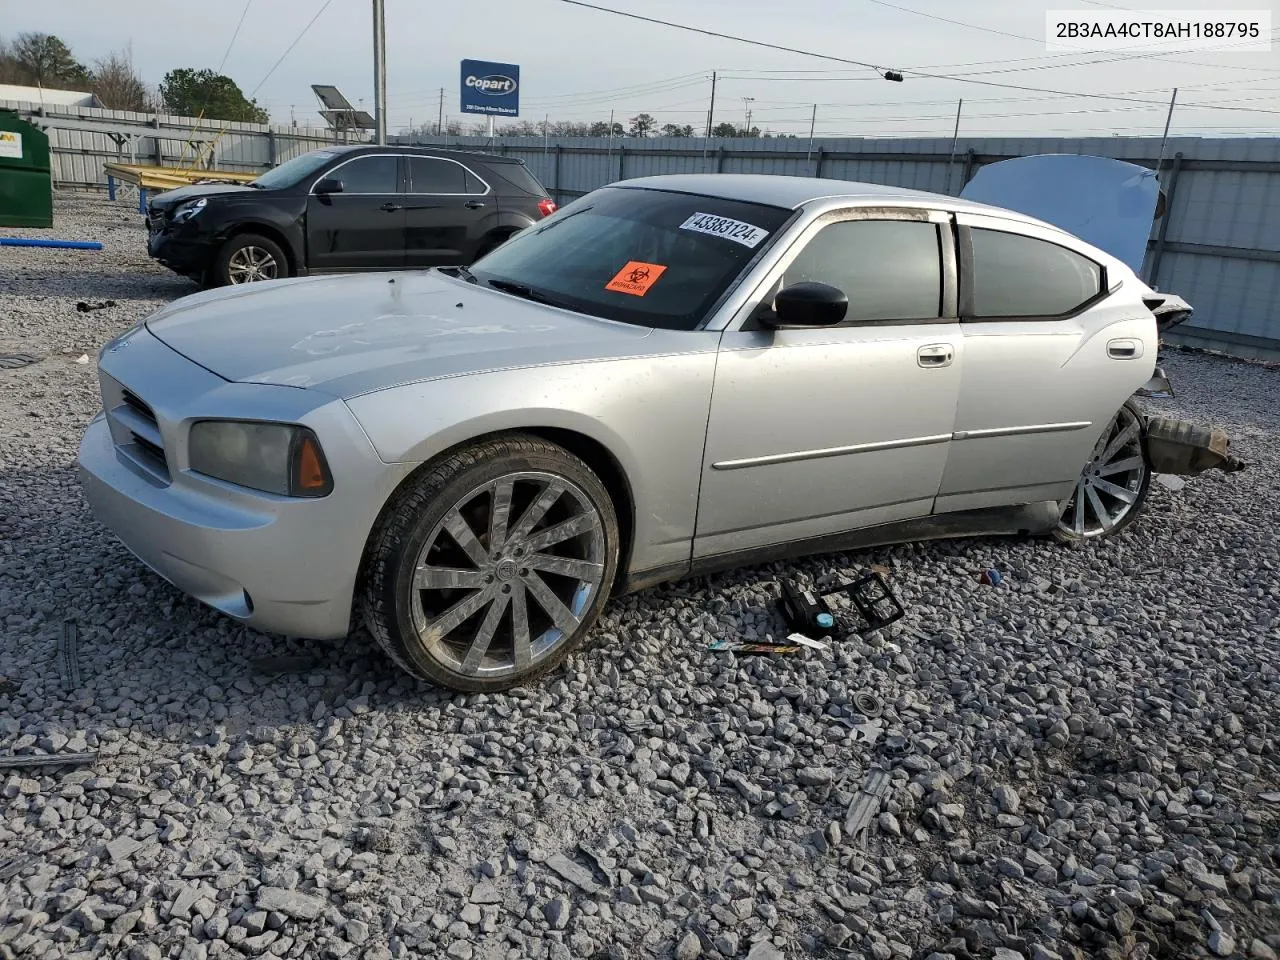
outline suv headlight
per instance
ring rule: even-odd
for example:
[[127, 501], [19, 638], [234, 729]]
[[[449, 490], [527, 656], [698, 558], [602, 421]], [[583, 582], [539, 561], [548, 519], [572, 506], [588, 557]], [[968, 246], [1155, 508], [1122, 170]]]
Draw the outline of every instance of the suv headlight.
[[207, 198], [201, 198], [181, 204], [174, 212], [171, 222], [175, 224], [181, 224], [197, 216], [207, 205]]
[[293, 497], [324, 497], [333, 490], [332, 478], [319, 441], [311, 430], [303, 426], [266, 422], [205, 420], [193, 423], [189, 436], [189, 457], [192, 470], [227, 482], [278, 495]]

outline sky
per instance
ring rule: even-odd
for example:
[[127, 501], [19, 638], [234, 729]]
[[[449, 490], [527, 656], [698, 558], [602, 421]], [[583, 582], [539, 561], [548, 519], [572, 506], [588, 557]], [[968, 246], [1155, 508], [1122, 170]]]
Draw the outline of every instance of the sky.
[[[1280, 135], [1280, 41], [1263, 53], [1046, 52], [1045, 10], [1121, 7], [1120, 0], [971, 0], [963, 5], [945, 0], [604, 0], [592, 1], [641, 15], [902, 70], [905, 82], [891, 83], [872, 70], [700, 35], [550, 0], [472, 0], [466, 3], [386, 0], [388, 132], [436, 121], [443, 87], [445, 118], [459, 118], [459, 60], [466, 58], [515, 63], [521, 66], [521, 120], [627, 120], [641, 112], [704, 132], [713, 71], [718, 73], [715, 120], [743, 124], [750, 109], [753, 127], [807, 137], [813, 117], [816, 136], [951, 136], [959, 107], [961, 136], [1162, 134], [1173, 87], [1180, 88], [1169, 134]], [[174, 67], [219, 68], [268, 109], [274, 122], [320, 126], [312, 83], [336, 84], [352, 103], [373, 110], [371, 0], [247, 0], [210, 4], [163, 0], [63, 0], [42, 4], [0, 0], [0, 36], [36, 30], [59, 35], [85, 64], [129, 44], [142, 79], [153, 85]], [[1233, 9], [1269, 9], [1280, 29], [1276, 0], [1227, 0]], [[1214, 7], [1203, 0], [1163, 0], [1143, 7], [1165, 10]]]

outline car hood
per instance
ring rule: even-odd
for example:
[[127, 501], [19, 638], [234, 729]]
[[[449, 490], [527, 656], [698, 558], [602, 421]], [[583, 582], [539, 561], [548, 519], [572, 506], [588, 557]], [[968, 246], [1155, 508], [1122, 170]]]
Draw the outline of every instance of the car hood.
[[1085, 155], [1047, 154], [1013, 158], [983, 166], [960, 192], [962, 198], [1010, 209], [1057, 226], [1121, 260], [1136, 273], [1140, 273], [1161, 190], [1154, 170], [1110, 158]]
[[412, 381], [506, 368], [632, 356], [640, 352], [652, 329], [607, 321], [541, 305], [428, 271], [286, 279], [202, 292], [174, 302], [146, 320], [148, 330], [176, 352], [227, 380], [310, 388], [345, 398]]
[[158, 195], [151, 200], [152, 209], [162, 210], [173, 207], [190, 200], [230, 194], [253, 193], [262, 193], [259, 189], [236, 183], [211, 183], [207, 184], [198, 184], [172, 189]]

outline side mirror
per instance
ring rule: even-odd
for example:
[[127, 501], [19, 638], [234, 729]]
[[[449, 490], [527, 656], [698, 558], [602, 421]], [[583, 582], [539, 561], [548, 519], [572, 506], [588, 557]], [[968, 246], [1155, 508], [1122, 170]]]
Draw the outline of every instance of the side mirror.
[[844, 292], [830, 285], [814, 282], [801, 282], [782, 288], [775, 297], [773, 303], [773, 316], [766, 318], [765, 323], [770, 326], [822, 327], [838, 324], [845, 318], [848, 308], [848, 298]]
[[342, 193], [344, 188], [343, 183], [340, 179], [326, 177], [321, 179], [315, 184], [313, 189], [315, 194], [319, 195], [337, 193]]

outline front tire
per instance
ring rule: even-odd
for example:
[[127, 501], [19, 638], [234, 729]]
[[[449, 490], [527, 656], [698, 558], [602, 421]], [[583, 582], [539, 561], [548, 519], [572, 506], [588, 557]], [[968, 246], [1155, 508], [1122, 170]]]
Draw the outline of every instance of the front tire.
[[290, 276], [289, 262], [283, 250], [275, 241], [267, 237], [250, 233], [242, 233], [228, 239], [219, 250], [212, 265], [210, 278], [212, 286], [234, 285], [282, 278]]
[[1151, 480], [1151, 472], [1146, 459], [1146, 420], [1134, 400], [1129, 400], [1119, 410], [1099, 439], [1088, 462], [1083, 467], [1074, 492], [1062, 513], [1053, 535], [1061, 541], [1074, 543], [1105, 538], [1119, 533], [1136, 518], [1144, 506]]
[[620, 538], [613, 504], [602, 483], [584, 462], [551, 443], [526, 435], [514, 434], [462, 448], [410, 481], [392, 500], [372, 540], [363, 594], [367, 626], [379, 644], [399, 666], [418, 677], [453, 690], [468, 692], [496, 691], [530, 683], [559, 666], [589, 633], [606, 601], [617, 568]]

